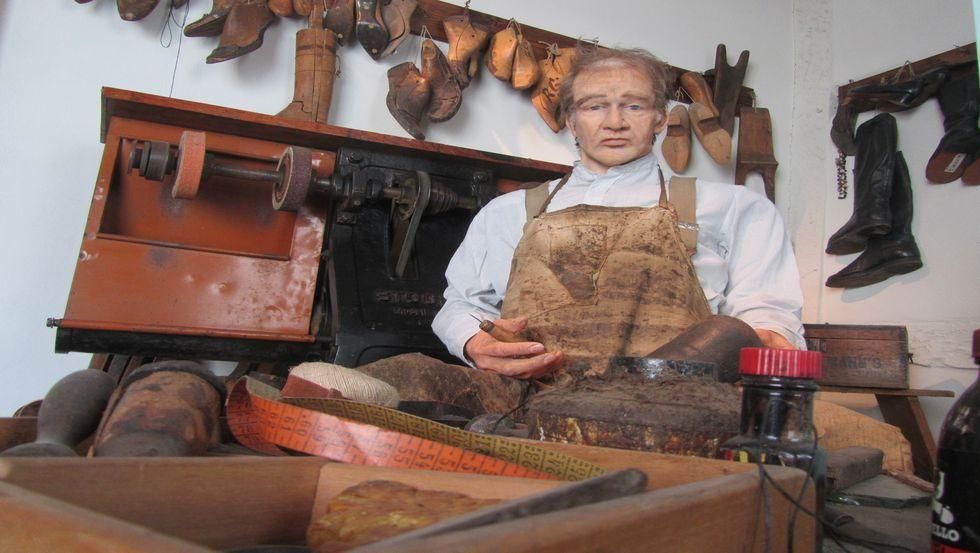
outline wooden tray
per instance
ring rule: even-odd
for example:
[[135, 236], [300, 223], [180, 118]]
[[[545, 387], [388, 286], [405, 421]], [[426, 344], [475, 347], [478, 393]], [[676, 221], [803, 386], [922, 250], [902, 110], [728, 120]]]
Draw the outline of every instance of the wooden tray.
[[[308, 524], [325, 500], [351, 484], [370, 479], [394, 479], [422, 488], [458, 491], [476, 497], [517, 498], [558, 486], [560, 482], [343, 465], [312, 457], [277, 458], [225, 457], [218, 458], [76, 459], [0, 458], [0, 550], [33, 551], [212, 551], [257, 544], [301, 544]], [[768, 537], [770, 550], [785, 550], [793, 507], [768, 483], [763, 493], [757, 467], [728, 462], [612, 449], [535, 442], [592, 461], [611, 469], [635, 466], [648, 474], [650, 491], [635, 496], [421, 540], [389, 549], [378, 543], [372, 551], [590, 551], [764, 551], [768, 542], [763, 513], [767, 501], [773, 525]], [[799, 512], [792, 535], [796, 552], [814, 551], [814, 526], [811, 518]], [[767, 466], [773, 480], [795, 497], [807, 478], [800, 470]], [[812, 482], [804, 494], [802, 504], [812, 510], [814, 503]]]

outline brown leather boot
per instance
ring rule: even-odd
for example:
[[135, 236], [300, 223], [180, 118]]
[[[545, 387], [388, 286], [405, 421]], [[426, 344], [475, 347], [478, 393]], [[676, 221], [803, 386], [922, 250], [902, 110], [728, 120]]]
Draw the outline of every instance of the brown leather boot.
[[540, 61], [541, 76], [531, 97], [532, 103], [542, 118], [555, 133], [559, 132], [565, 125], [564, 117], [560, 110], [559, 91], [561, 83], [571, 66], [578, 51], [574, 48], [552, 48], [547, 58]]
[[310, 27], [296, 32], [296, 58], [293, 102], [276, 115], [289, 119], [322, 122], [326, 124], [331, 102], [336, 56], [336, 38], [333, 32], [323, 28], [322, 10], [313, 10], [310, 17]]
[[443, 22], [449, 47], [447, 55], [449, 65], [461, 88], [465, 88], [476, 74], [478, 67], [479, 54], [486, 45], [490, 37], [489, 29], [483, 25], [472, 21], [467, 11], [464, 15], [447, 17]]
[[190, 37], [217, 36], [221, 34], [225, 20], [232, 6], [243, 0], [213, 0], [210, 12], [206, 14], [199, 19], [186, 25], [183, 32], [185, 36]]
[[690, 105], [689, 111], [692, 127], [699, 141], [710, 156], [717, 164], [725, 165], [731, 161], [732, 138], [720, 125], [717, 115], [708, 106], [695, 102]]
[[389, 89], [386, 99], [386, 105], [397, 122], [413, 137], [420, 140], [424, 140], [424, 134], [423, 129], [425, 113], [429, 103], [431, 91], [429, 83], [422, 75], [413, 62], [406, 62], [390, 68], [388, 72]]
[[505, 81], [510, 81], [513, 73], [514, 60], [519, 40], [514, 19], [506, 27], [492, 36], [485, 60], [487, 68], [495, 78]]
[[268, 7], [266, 0], [244, 0], [243, 2], [235, 4], [231, 9], [225, 22], [219, 41], [219, 46], [206, 58], [206, 63], [218, 63], [244, 55], [261, 47], [265, 30], [274, 21], [275, 17]]
[[373, 59], [379, 59], [389, 41], [389, 35], [382, 18], [379, 0], [356, 0], [355, 4], [356, 10], [356, 33], [358, 41]]
[[267, 0], [270, 11], [277, 16], [282, 17], [290, 17], [294, 15], [293, 0]]
[[434, 42], [430, 39], [426, 39], [422, 45], [422, 62], [421, 75], [428, 81], [431, 91], [431, 96], [427, 111], [428, 118], [434, 122], [441, 122], [450, 119], [458, 110], [461, 104], [461, 89], [450, 69], [446, 57]]
[[668, 125], [666, 135], [661, 147], [664, 159], [675, 173], [684, 173], [689, 162], [691, 141], [690, 132], [690, 120], [686, 106], [679, 104], [673, 107], [668, 116]]
[[355, 0], [328, 0], [329, 5], [326, 16], [325, 23], [325, 28], [331, 30], [335, 33], [338, 44], [343, 45], [348, 43], [348, 40], [354, 36], [355, 14]]
[[537, 83], [541, 76], [541, 69], [530, 42], [519, 34], [517, 47], [515, 53], [512, 71], [511, 82], [513, 88], [519, 90], [524, 90], [529, 88]]
[[[313, 8], [314, 0], [293, 0], [293, 9], [297, 15], [304, 17], [310, 17]], [[322, 9], [323, 0], [316, 0], [317, 5]]]
[[117, 0], [117, 8], [121, 18], [128, 21], [134, 21], [143, 19], [154, 9], [160, 0]]
[[382, 6], [381, 10], [383, 22], [387, 29], [389, 36], [389, 42], [379, 57], [385, 57], [395, 52], [400, 45], [411, 35], [411, 18], [418, 4], [418, 0], [390, 0], [390, 2]]

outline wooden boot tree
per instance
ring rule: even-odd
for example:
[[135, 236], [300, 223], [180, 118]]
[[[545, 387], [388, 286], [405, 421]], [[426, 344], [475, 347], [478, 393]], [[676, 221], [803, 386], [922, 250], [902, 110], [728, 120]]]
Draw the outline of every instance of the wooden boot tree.
[[727, 131], [729, 135], [733, 135], [736, 110], [749, 57], [748, 50], [742, 51], [735, 66], [728, 65], [727, 60], [726, 48], [724, 44], [717, 45], [714, 75], [713, 98], [718, 110], [720, 126]]
[[770, 116], [768, 110], [764, 108], [756, 108], [742, 107], [741, 110], [735, 176], [735, 182], [739, 185], [744, 185], [747, 174], [754, 171], [761, 173], [764, 182], [766, 195], [771, 201], [775, 202], [774, 189], [774, 181], [775, 173], [778, 163], [774, 157]]

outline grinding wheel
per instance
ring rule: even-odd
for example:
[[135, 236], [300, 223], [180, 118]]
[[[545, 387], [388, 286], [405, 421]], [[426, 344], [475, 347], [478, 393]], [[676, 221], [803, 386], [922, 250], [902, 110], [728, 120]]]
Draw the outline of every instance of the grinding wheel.
[[176, 199], [194, 199], [197, 195], [203, 173], [206, 150], [206, 133], [195, 131], [184, 131], [181, 136], [178, 148], [178, 161], [176, 175], [171, 192], [172, 197]]
[[290, 146], [285, 150], [280, 158], [277, 169], [281, 177], [273, 188], [272, 203], [275, 210], [296, 211], [303, 205], [311, 184], [313, 171], [312, 160], [312, 150], [302, 147]]

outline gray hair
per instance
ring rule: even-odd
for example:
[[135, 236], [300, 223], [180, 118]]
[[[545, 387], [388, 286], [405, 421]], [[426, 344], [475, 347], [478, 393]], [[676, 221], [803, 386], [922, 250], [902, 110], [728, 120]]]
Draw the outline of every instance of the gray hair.
[[573, 86], [574, 82], [580, 75], [603, 65], [620, 65], [633, 68], [647, 75], [651, 83], [655, 109], [665, 114], [668, 101], [669, 79], [670, 71], [667, 64], [646, 50], [637, 48], [629, 49], [612, 49], [580, 44], [568, 72], [563, 78], [559, 91], [560, 113], [567, 115], [574, 111]]

